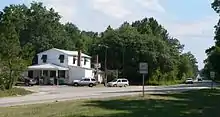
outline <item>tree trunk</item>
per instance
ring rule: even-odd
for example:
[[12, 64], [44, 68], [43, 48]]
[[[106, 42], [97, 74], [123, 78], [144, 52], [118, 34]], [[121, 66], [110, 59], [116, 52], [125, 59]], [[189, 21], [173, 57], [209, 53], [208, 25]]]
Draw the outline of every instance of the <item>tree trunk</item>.
[[9, 70], [9, 81], [6, 88], [9, 90], [12, 88], [13, 83], [12, 72], [12, 67], [10, 59], [8, 62], [10, 72]]
[[9, 80], [10, 78], [9, 83], [9, 89], [11, 89], [13, 84], [12, 71], [10, 67]]

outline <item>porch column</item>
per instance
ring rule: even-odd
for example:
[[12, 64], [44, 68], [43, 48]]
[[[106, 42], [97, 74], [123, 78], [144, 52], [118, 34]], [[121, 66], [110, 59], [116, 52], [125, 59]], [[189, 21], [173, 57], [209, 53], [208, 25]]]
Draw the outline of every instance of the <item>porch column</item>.
[[[43, 71], [45, 70], [41, 70], [41, 75], [40, 80], [39, 80], [39, 85], [44, 85], [44, 78], [43, 75]], [[40, 84], [41, 83], [43, 83], [43, 84]]]
[[69, 70], [66, 70], [65, 72], [66, 76], [65, 81], [66, 84], [69, 84]]
[[51, 84], [51, 79], [50, 74], [51, 70], [48, 70], [48, 75], [47, 80], [47, 84]]
[[40, 80], [42, 75], [41, 71], [42, 72], [41, 70], [37, 70], [37, 74], [38, 80], [39, 86], [40, 84]]
[[56, 82], [58, 86], [59, 81], [58, 80], [58, 70], [56, 70], [56, 78], [57, 82]]
[[48, 78], [50, 78], [50, 70], [48, 70]]
[[43, 70], [41, 70], [41, 78], [43, 75]]

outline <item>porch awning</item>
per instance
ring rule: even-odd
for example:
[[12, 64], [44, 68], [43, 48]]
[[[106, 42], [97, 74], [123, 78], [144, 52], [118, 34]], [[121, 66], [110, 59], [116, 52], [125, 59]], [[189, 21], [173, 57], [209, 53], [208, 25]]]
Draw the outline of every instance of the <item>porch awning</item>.
[[63, 67], [57, 65], [51, 64], [47, 63], [49, 64], [43, 64], [30, 66], [29, 65], [28, 70], [66, 70], [64, 71], [69, 70], [69, 68]]

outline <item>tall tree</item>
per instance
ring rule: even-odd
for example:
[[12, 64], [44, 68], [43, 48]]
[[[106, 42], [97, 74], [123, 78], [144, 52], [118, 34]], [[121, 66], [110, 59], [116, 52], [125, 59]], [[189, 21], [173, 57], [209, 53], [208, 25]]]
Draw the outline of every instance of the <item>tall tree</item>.
[[[216, 79], [219, 80], [220, 80], [219, 76], [220, 74], [220, 66], [219, 68], [220, 64], [219, 60], [220, 58], [220, 32], [219, 28], [220, 30], [220, 19], [217, 24], [214, 28], [215, 28], [215, 35], [214, 39], [215, 41], [215, 45], [206, 50], [207, 56], [208, 54], [208, 58], [203, 62], [205, 63], [204, 72], [206, 74], [205, 76], [209, 77], [210, 75], [209, 76], [210, 71], [212, 71], [216, 72], [217, 76], [216, 74]], [[220, 14], [220, 1], [218, 0], [214, 0], [212, 4], [211, 4], [213, 9], [214, 9], [219, 16]]]
[[[25, 60], [22, 59], [22, 53], [18, 36], [18, 33], [17, 33], [14, 25], [9, 22], [2, 22], [0, 28], [1, 28], [0, 32], [0, 38], [1, 44], [0, 42], [1, 58], [1, 65], [3, 66], [0, 73], [2, 77], [0, 78], [4, 79], [4, 82], [0, 82], [0, 85], [4, 86], [4, 88], [9, 89], [11, 89], [14, 84], [20, 76], [27, 64], [26, 64]], [[3, 29], [5, 30], [2, 30]]]

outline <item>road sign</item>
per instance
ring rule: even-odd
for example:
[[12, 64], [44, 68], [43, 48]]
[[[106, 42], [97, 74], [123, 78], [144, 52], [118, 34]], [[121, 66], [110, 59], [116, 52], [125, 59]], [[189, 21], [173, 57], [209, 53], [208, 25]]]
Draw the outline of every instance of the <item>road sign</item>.
[[145, 88], [144, 90], [145, 82], [145, 74], [148, 74], [148, 64], [144, 62], [141, 62], [139, 65], [139, 72], [142, 74], [143, 78], [143, 85], [142, 83], [143, 87], [143, 91], [142, 89], [143, 94], [143, 98], [144, 96]]
[[215, 77], [215, 72], [210, 72], [210, 76], [213, 80]]
[[142, 74], [147, 74], [148, 72], [148, 64], [143, 62], [142, 61], [139, 65], [139, 72]]

